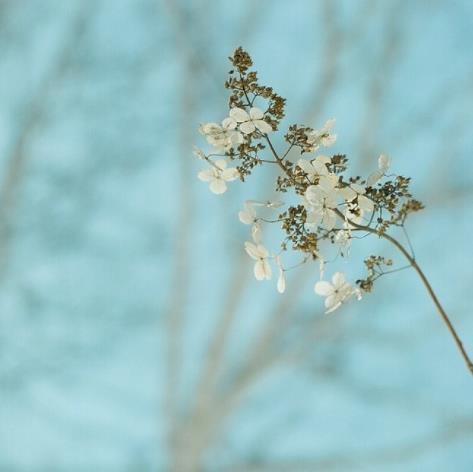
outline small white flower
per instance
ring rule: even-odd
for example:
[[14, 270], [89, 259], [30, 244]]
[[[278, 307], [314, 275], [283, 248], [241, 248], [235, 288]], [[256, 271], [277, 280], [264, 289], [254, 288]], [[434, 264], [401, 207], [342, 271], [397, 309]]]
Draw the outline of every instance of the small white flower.
[[230, 119], [234, 120], [237, 123], [239, 123], [239, 128], [242, 133], [247, 134], [252, 134], [257, 128], [261, 133], [265, 134], [269, 133], [273, 131], [272, 126], [264, 120], [264, 114], [261, 109], [254, 107], [250, 109], [249, 113], [241, 108], [235, 107], [230, 110]]
[[286, 286], [286, 282], [285, 277], [284, 270], [280, 256], [274, 256], [275, 258], [276, 266], [277, 264], [279, 270], [279, 274], [277, 284], [277, 289], [280, 294], [284, 293]]
[[206, 138], [209, 143], [219, 149], [222, 149], [227, 151], [234, 146], [243, 143], [243, 137], [241, 133], [235, 129], [237, 125], [233, 119], [229, 118], [225, 118], [222, 122], [222, 126], [215, 123], [207, 123], [200, 126], [199, 130]]
[[[307, 216], [306, 223], [311, 226], [321, 226], [329, 231], [334, 228], [336, 223], [336, 214], [334, 211], [337, 205], [337, 189], [332, 185], [323, 186], [317, 185], [311, 185], [306, 190], [304, 195], [305, 199], [304, 203], [307, 211]], [[325, 181], [328, 185], [329, 180]]]
[[367, 179], [366, 184], [367, 186], [371, 186], [378, 182], [383, 176], [389, 168], [391, 163], [391, 159], [387, 155], [381, 154], [378, 159], [378, 170], [374, 171]]
[[244, 205], [244, 210], [240, 211], [239, 214], [239, 218], [242, 223], [248, 225], [257, 222], [257, 218], [256, 211], [254, 208], [253, 204], [251, 204], [248, 200]]
[[272, 273], [268, 260], [269, 253], [265, 247], [260, 244], [257, 245], [251, 242], [245, 242], [245, 249], [249, 256], [255, 260], [254, 271], [255, 278], [260, 281], [265, 279], [267, 280], [271, 279]]
[[227, 162], [223, 159], [211, 162], [213, 163], [209, 168], [198, 173], [198, 178], [202, 181], [211, 183], [209, 185], [210, 190], [215, 194], [222, 194], [227, 190], [226, 182], [236, 180], [239, 176], [238, 170], [235, 168], [227, 168]]
[[358, 294], [358, 291], [347, 282], [346, 282], [344, 274], [340, 272], [336, 272], [332, 278], [332, 283], [325, 281], [318, 281], [315, 285], [314, 290], [318, 295], [326, 297], [325, 301], [326, 313], [331, 313], [341, 306], [347, 299], [353, 295]]
[[352, 204], [348, 204], [346, 208], [345, 215], [345, 226], [348, 228], [354, 227], [349, 223], [351, 222], [360, 225], [364, 223], [363, 219], [364, 215], [364, 210], [356, 205]]
[[350, 186], [340, 189], [340, 193], [346, 200], [350, 202], [356, 198], [358, 203], [358, 207], [362, 210], [368, 212], [373, 211], [374, 207], [374, 204], [372, 200], [365, 196], [366, 189], [358, 184], [350, 184]]
[[244, 205], [244, 210], [239, 212], [239, 218], [242, 223], [248, 225], [252, 224], [252, 237], [255, 243], [260, 243], [262, 238], [262, 231], [260, 222], [257, 216], [253, 201], [246, 201]]
[[308, 133], [307, 138], [311, 152], [316, 150], [321, 146], [328, 147], [334, 144], [336, 140], [336, 135], [329, 133], [335, 124], [336, 120], [333, 118], [328, 120], [320, 130], [314, 130]]
[[298, 159], [297, 166], [303, 170], [307, 174], [308, 178], [313, 183], [317, 177], [321, 182], [329, 175], [329, 171], [326, 164], [331, 162], [330, 159], [326, 156], [321, 155], [310, 161], [303, 159]]

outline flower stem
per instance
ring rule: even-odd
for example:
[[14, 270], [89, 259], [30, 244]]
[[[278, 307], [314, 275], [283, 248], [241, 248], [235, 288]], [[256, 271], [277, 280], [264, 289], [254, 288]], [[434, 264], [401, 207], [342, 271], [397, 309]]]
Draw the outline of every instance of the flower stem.
[[[355, 228], [361, 230], [374, 234], [388, 241], [396, 247], [404, 256], [417, 273], [422, 281], [436, 307], [439, 314], [453, 338], [458, 349], [465, 362], [467, 367], [473, 376], [473, 363], [465, 349], [461, 340], [448, 316], [437, 297], [427, 278], [417, 263], [415, 259], [398, 240], [386, 233], [379, 234], [373, 227], [361, 225], [348, 220], [349, 224]], [[283, 160], [279, 157], [268, 136], [264, 136], [279, 166], [288, 177], [295, 182], [292, 172], [284, 165]], [[345, 222], [345, 217], [340, 210], [334, 208], [334, 212]]]
[[[358, 229], [375, 234], [393, 244], [404, 256], [417, 273], [422, 281], [436, 307], [439, 314], [452, 336], [471, 374], [473, 375], [473, 364], [466, 351], [461, 340], [448, 316], [437, 297], [430, 283], [422, 270], [417, 263], [415, 259], [398, 240], [387, 234], [383, 234], [379, 235], [376, 230], [368, 226], [359, 225], [353, 222], [349, 221], [350, 225]], [[339, 210], [335, 210], [339, 217], [345, 219], [344, 215]]]

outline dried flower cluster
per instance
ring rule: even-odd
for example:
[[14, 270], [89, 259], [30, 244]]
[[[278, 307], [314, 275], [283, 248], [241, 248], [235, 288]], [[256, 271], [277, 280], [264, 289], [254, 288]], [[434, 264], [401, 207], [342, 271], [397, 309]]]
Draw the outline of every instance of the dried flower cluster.
[[[381, 276], [411, 267], [416, 271], [434, 303], [439, 314], [452, 336], [469, 370], [473, 375], [473, 364], [451, 322], [415, 258], [405, 226], [407, 216], [424, 208], [422, 203], [412, 198], [409, 187], [410, 178], [389, 173], [391, 161], [386, 155], [379, 156], [377, 168], [366, 178], [348, 175], [348, 158], [341, 154], [330, 155], [324, 150], [335, 143], [337, 137], [333, 132], [335, 120], [331, 119], [318, 129], [296, 124], [289, 126], [284, 138], [287, 144], [283, 152], [278, 152], [272, 142], [272, 136], [279, 128], [284, 115], [285, 100], [272, 89], [259, 83], [257, 73], [251, 70], [253, 60], [241, 47], [229, 58], [233, 67], [224, 86], [231, 91], [228, 113], [221, 123], [208, 123], [200, 125], [200, 131], [212, 148], [208, 153], [196, 147], [193, 153], [200, 159], [206, 162], [208, 167], [198, 174], [199, 179], [208, 183], [213, 194], [223, 194], [227, 188], [227, 183], [238, 179], [245, 182], [256, 166], [271, 165], [280, 170], [274, 184], [274, 190], [281, 193], [285, 200], [267, 201], [246, 200], [239, 214], [240, 222], [251, 227], [251, 241], [245, 242], [244, 248], [254, 263], [254, 274], [257, 280], [271, 280], [273, 273], [272, 264], [278, 269], [277, 290], [282, 294], [286, 289], [286, 271], [318, 259], [320, 275], [314, 286], [315, 293], [325, 298], [326, 313], [331, 313], [352, 297], [361, 298], [363, 293], [371, 292], [375, 281]], [[331, 278], [331, 282], [324, 280], [325, 263], [336, 261], [339, 256], [348, 257], [353, 241], [370, 235], [389, 241], [409, 261], [406, 266], [392, 269], [393, 261], [377, 255], [371, 255], [365, 259], [366, 277], [350, 284], [342, 272], [336, 271]], [[277, 252], [272, 252], [262, 243], [265, 224], [278, 224], [284, 235]], [[289, 249], [301, 254], [301, 260], [290, 266], [285, 265], [283, 258]], [[394, 228], [401, 228], [407, 241], [408, 249], [390, 234]], [[328, 254], [335, 251], [335, 257], [329, 259]]]
[[[391, 159], [384, 155], [379, 156], [378, 167], [366, 178], [347, 175], [348, 160], [345, 155], [316, 154], [335, 143], [337, 136], [332, 132], [336, 121], [330, 118], [319, 130], [297, 124], [289, 126], [284, 138], [288, 146], [282, 154], [277, 153], [271, 141], [271, 134], [277, 131], [284, 115], [285, 99], [276, 94], [272, 88], [259, 83], [257, 73], [251, 70], [252, 60], [248, 53], [239, 47], [230, 59], [233, 67], [224, 86], [231, 91], [228, 114], [221, 123], [208, 123], [200, 125], [200, 131], [213, 148], [210, 154], [196, 147], [195, 154], [210, 166], [199, 173], [199, 179], [210, 183], [210, 190], [218, 195], [226, 191], [227, 183], [238, 178], [243, 181], [250, 176], [255, 166], [276, 165], [280, 171], [275, 184], [275, 190], [284, 194], [292, 191], [296, 197], [295, 203], [286, 205], [281, 201], [246, 201], [238, 216], [242, 223], [251, 226], [251, 241], [245, 242], [245, 250], [254, 261], [254, 274], [257, 280], [269, 280], [272, 276], [271, 262], [275, 263], [279, 273], [277, 287], [280, 292], [284, 292], [286, 268], [282, 260], [283, 252], [289, 249], [303, 253], [301, 264], [318, 259], [320, 264], [320, 280], [315, 283], [315, 293], [325, 297], [326, 312], [332, 312], [351, 297], [361, 298], [362, 293], [371, 291], [375, 280], [389, 271], [383, 271], [381, 267], [393, 265], [391, 261], [375, 255], [366, 258], [367, 278], [358, 280], [354, 285], [347, 282], [343, 273], [337, 272], [333, 275], [331, 284], [323, 279], [327, 248], [332, 245], [340, 256], [347, 257], [356, 233], [361, 232], [381, 236], [393, 226], [403, 226], [408, 215], [423, 208], [422, 204], [412, 198], [409, 189], [410, 178], [388, 174]], [[273, 223], [279, 224], [285, 235], [278, 253], [272, 253], [263, 245], [263, 225]], [[279, 212], [270, 219], [260, 213], [265, 209]], [[295, 160], [293, 154], [300, 154]]]

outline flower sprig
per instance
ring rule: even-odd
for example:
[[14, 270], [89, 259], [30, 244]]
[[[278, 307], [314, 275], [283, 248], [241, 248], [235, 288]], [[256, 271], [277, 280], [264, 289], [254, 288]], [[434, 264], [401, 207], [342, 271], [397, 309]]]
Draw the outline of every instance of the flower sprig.
[[[278, 272], [277, 290], [284, 293], [286, 282], [285, 273], [302, 264], [318, 260], [320, 271], [319, 279], [314, 286], [315, 293], [325, 298], [326, 313], [331, 313], [353, 297], [360, 300], [363, 294], [372, 291], [375, 281], [382, 276], [411, 266], [418, 273], [455, 340], [472, 374], [473, 366], [449, 319], [416, 261], [405, 227], [407, 218], [412, 214], [423, 209], [422, 203], [412, 197], [410, 189], [410, 178], [390, 173], [391, 159], [383, 153], [378, 159], [378, 166], [366, 178], [348, 173], [349, 158], [342, 154], [330, 155], [326, 150], [336, 142], [337, 136], [333, 133], [335, 119], [329, 119], [319, 128], [296, 124], [290, 125], [283, 137], [288, 146], [281, 153], [276, 150], [271, 139], [272, 134], [278, 130], [285, 115], [285, 100], [270, 87], [260, 84], [250, 55], [239, 47], [229, 59], [233, 67], [225, 84], [230, 93], [228, 112], [220, 123], [205, 123], [200, 126], [200, 131], [213, 148], [211, 154], [197, 148], [195, 154], [210, 166], [199, 173], [199, 179], [210, 183], [210, 190], [217, 194], [225, 193], [228, 183], [239, 177], [244, 182], [256, 166], [269, 165], [277, 166], [280, 171], [274, 183], [274, 190], [282, 194], [286, 203], [278, 200], [262, 202], [247, 200], [239, 214], [240, 222], [251, 227], [251, 241], [245, 242], [245, 250], [254, 261], [254, 274], [257, 280], [270, 280], [272, 276], [271, 262], [276, 265]], [[347, 281], [345, 274], [339, 271], [334, 273], [330, 282], [323, 280], [326, 263], [335, 261], [339, 257], [348, 257], [354, 240], [368, 236], [382, 238], [392, 243], [408, 261], [408, 266], [392, 269], [393, 261], [377, 255], [369, 255], [365, 261], [367, 276], [358, 280], [353, 284]], [[279, 247], [274, 253], [263, 244], [265, 224], [277, 224], [282, 231], [283, 237]], [[301, 254], [300, 262], [290, 267], [284, 267], [283, 254], [290, 250]], [[396, 228], [401, 228], [407, 239], [409, 250], [389, 233]]]

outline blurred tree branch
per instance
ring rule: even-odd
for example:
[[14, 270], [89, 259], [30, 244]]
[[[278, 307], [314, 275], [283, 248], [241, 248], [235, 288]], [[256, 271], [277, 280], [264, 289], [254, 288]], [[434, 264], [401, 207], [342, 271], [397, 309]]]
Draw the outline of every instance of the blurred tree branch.
[[0, 281], [4, 278], [7, 269], [9, 253], [9, 244], [11, 237], [11, 223], [15, 212], [18, 196], [28, 161], [32, 156], [32, 151], [28, 148], [34, 133], [40, 125], [46, 112], [47, 102], [57, 83], [62, 79], [72, 63], [78, 46], [83, 36], [94, 5], [92, 1], [84, 1], [73, 15], [70, 27], [55, 60], [47, 73], [40, 83], [35, 95], [31, 100], [10, 154], [7, 158], [6, 170], [0, 188]]

